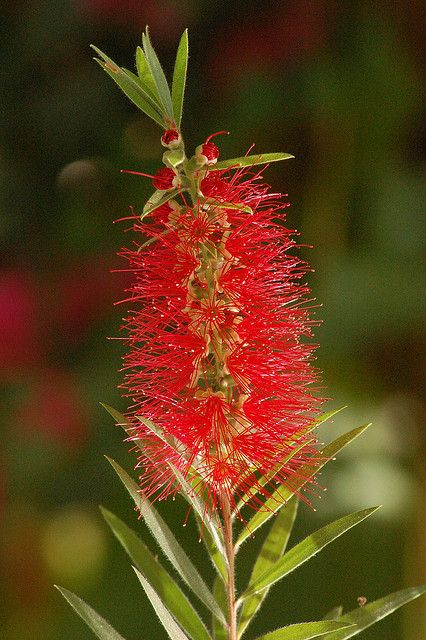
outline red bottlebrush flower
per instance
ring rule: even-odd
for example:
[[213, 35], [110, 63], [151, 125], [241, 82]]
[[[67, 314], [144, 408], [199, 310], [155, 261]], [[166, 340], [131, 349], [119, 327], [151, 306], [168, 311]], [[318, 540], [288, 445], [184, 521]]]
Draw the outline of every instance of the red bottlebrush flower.
[[[292, 482], [301, 466], [314, 452], [307, 430], [319, 408], [320, 400], [310, 391], [317, 375], [311, 363], [313, 345], [306, 342], [314, 322], [310, 319], [307, 304], [309, 290], [302, 280], [308, 266], [292, 254], [294, 233], [283, 226], [283, 211], [288, 205], [280, 195], [269, 193], [269, 189], [252, 170], [241, 169], [236, 171], [208, 171], [201, 183], [202, 196], [191, 206], [186, 202], [172, 210], [166, 221], [164, 211], [153, 214], [154, 224], [145, 224], [135, 218], [134, 230], [156, 239], [143, 249], [123, 250], [122, 255], [129, 261], [136, 280], [130, 290], [131, 312], [125, 323], [128, 334], [129, 353], [125, 357], [125, 387], [133, 402], [129, 415], [147, 446], [139, 462], [144, 466], [143, 487], [151, 497], [164, 497], [175, 490], [170, 461], [184, 476], [199, 475], [198, 489], [208, 496], [211, 509], [224, 494], [235, 504], [236, 496], [245, 497], [258, 483], [259, 475], [277, 471], [274, 481]], [[163, 432], [161, 439], [147, 429], [137, 416], [151, 420]], [[260, 502], [254, 497], [250, 502], [255, 508]]]
[[155, 188], [161, 190], [167, 190], [173, 188], [175, 185], [176, 179], [175, 181], [176, 175], [172, 169], [165, 167], [158, 170], [152, 179], [152, 183]]

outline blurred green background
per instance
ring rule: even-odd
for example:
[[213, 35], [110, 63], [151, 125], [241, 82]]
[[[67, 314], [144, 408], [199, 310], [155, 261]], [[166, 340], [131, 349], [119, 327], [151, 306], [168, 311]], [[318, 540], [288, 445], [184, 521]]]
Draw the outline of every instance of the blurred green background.
[[[125, 223], [112, 223], [127, 214], [129, 204], [140, 210], [151, 187], [142, 179], [118, 173], [121, 168], [151, 171], [160, 166], [159, 130], [134, 108], [92, 60], [88, 43], [95, 43], [119, 63], [131, 68], [142, 29], [149, 23], [159, 55], [170, 70], [179, 34], [189, 26], [191, 59], [183, 130], [190, 149], [216, 130], [229, 129], [232, 135], [220, 139], [222, 157], [242, 154], [255, 141], [257, 151], [288, 151], [297, 159], [269, 168], [266, 176], [274, 189], [290, 193], [288, 224], [300, 230], [305, 254], [315, 270], [310, 278], [324, 322], [316, 334], [321, 345], [318, 356], [331, 406], [349, 405], [323, 432], [324, 441], [367, 421], [375, 423], [370, 433], [349, 448], [319, 480], [329, 491], [315, 501], [316, 512], [304, 506], [294, 539], [349, 511], [382, 502], [382, 512], [346, 536], [272, 592], [247, 637], [287, 622], [319, 618], [335, 604], [353, 608], [359, 595], [371, 600], [388, 592], [426, 580], [425, 454], [426, 441], [421, 390], [425, 388], [424, 271], [425, 135], [421, 86], [424, 72], [424, 5], [419, 1], [306, 0], [212, 2], [208, 0], [3, 0], [1, 12], [0, 233], [3, 251], [0, 266], [0, 359], [2, 427], [0, 457], [0, 637], [5, 640], [67, 640], [93, 637], [52, 587], [55, 582], [75, 591], [103, 613], [128, 640], [165, 638], [123, 554], [100, 517], [97, 504], [104, 504], [146, 535], [130, 504], [101, 454], [110, 454], [129, 470], [134, 464], [120, 433], [97, 403], [102, 400], [124, 410], [117, 388], [122, 345], [105, 337], [117, 335], [123, 308], [112, 305], [122, 297], [127, 278], [109, 270], [121, 266], [114, 253], [132, 240]], [[363, 634], [369, 640], [420, 640], [426, 636], [426, 602], [424, 598]], [[175, 524], [197, 562], [203, 563], [202, 550], [191, 527], [183, 528], [184, 510], [177, 500], [161, 506], [166, 519]], [[244, 549], [248, 561], [263, 536], [259, 536]]]

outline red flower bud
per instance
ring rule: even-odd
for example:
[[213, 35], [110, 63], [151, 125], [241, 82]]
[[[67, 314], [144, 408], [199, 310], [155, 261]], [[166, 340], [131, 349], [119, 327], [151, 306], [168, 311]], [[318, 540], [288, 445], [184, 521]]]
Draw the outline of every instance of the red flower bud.
[[161, 139], [163, 146], [170, 147], [175, 147], [180, 142], [181, 138], [179, 131], [178, 131], [174, 129], [170, 129], [165, 131]]
[[170, 189], [174, 187], [174, 180], [176, 176], [175, 172], [170, 168], [165, 167], [158, 170], [152, 179], [152, 183], [155, 188], [161, 190], [166, 190]]
[[219, 156], [219, 149], [215, 144], [211, 142], [211, 139], [216, 136], [222, 134], [227, 134], [230, 132], [224, 131], [220, 131], [210, 135], [203, 144], [199, 145], [196, 149], [195, 153], [195, 157], [197, 161], [200, 165], [211, 164], [216, 163]]
[[207, 159], [207, 163], [212, 163], [216, 162], [219, 156], [219, 150], [217, 146], [213, 143], [211, 142], [207, 142], [202, 145], [201, 150], [201, 154], [205, 156]]

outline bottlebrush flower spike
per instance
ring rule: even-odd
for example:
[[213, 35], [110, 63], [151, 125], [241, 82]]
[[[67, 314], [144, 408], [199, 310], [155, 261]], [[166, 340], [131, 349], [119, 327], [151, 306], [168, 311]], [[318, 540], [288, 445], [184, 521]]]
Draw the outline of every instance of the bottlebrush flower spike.
[[[302, 279], [309, 267], [290, 252], [295, 246], [294, 233], [282, 225], [287, 202], [278, 194], [272, 194], [252, 168], [217, 170], [206, 168], [199, 177], [198, 195], [190, 205], [182, 195], [180, 203], [166, 204], [154, 211], [152, 223], [142, 223], [135, 216], [134, 231], [157, 240], [144, 249], [126, 249], [121, 253], [128, 260], [135, 279], [130, 292], [133, 311], [126, 320], [125, 327], [128, 333], [129, 352], [125, 358], [125, 387], [133, 402], [129, 415], [146, 449], [139, 462], [143, 468], [142, 485], [147, 495], [165, 497], [176, 489], [170, 463], [186, 477], [197, 472], [198, 490], [208, 497], [210, 509], [225, 495], [235, 507], [236, 496], [258, 507], [260, 501], [254, 496], [259, 476], [277, 470], [274, 481], [292, 483], [301, 465], [315, 453], [307, 430], [321, 403], [310, 390], [317, 377], [311, 363], [313, 347], [304, 338], [310, 338], [313, 322], [309, 317], [307, 305], [309, 290]], [[156, 424], [164, 436], [160, 439], [139, 420], [140, 416]], [[269, 494], [267, 486], [262, 489], [263, 494]]]
[[[142, 586], [170, 638], [220, 638], [239, 640], [256, 614], [270, 588], [335, 540], [377, 511], [378, 507], [360, 510], [328, 524], [286, 551], [297, 509], [299, 492], [328, 461], [369, 427], [365, 425], [341, 435], [317, 454], [311, 430], [338, 412], [332, 411], [314, 420], [321, 401], [313, 392], [317, 374], [312, 365], [310, 293], [303, 279], [309, 267], [293, 254], [295, 232], [283, 227], [286, 198], [271, 191], [253, 167], [293, 157], [279, 152], [219, 160], [219, 150], [209, 136], [190, 159], [186, 156], [180, 128], [188, 57], [188, 36], [185, 30], [178, 46], [171, 90], [151, 43], [148, 27], [135, 54], [138, 76], [117, 65], [95, 46], [99, 63], [131, 100], [163, 129], [163, 167], [154, 176], [136, 171], [124, 172], [151, 178], [155, 191], [144, 206], [140, 219], [132, 213], [134, 232], [149, 237], [122, 251], [135, 277], [127, 301], [132, 306], [124, 325], [128, 333], [124, 388], [133, 401], [127, 417], [104, 405], [140, 452], [142, 490], [114, 460], [109, 460], [161, 550], [196, 598], [212, 613], [211, 633], [174, 579], [138, 537], [110, 511], [102, 510], [107, 523], [130, 557]], [[265, 635], [261, 638], [352, 637], [426, 591], [426, 585], [400, 590], [344, 613], [339, 605], [316, 622], [290, 624]], [[209, 534], [204, 537], [207, 551], [217, 571], [212, 590], [156, 509], [143, 500], [162, 499], [180, 490]], [[242, 543], [282, 509], [266, 535], [244, 591], [236, 588], [236, 554]], [[99, 638], [122, 638], [105, 619], [74, 594], [58, 586], [63, 595]], [[259, 510], [246, 522], [239, 510], [248, 503]], [[245, 524], [234, 539], [234, 514]]]

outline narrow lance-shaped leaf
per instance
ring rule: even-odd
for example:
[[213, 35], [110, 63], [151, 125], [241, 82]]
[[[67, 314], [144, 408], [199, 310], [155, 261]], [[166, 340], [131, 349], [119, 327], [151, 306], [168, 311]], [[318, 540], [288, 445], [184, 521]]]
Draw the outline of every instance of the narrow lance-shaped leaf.
[[333, 621], [320, 621], [316, 622], [300, 623], [281, 628], [261, 636], [256, 639], [259, 640], [308, 640], [327, 635], [327, 640], [331, 637], [329, 634], [337, 629], [345, 628], [349, 625]]
[[179, 191], [178, 189], [172, 189], [174, 190], [166, 191], [158, 190], [153, 193], [145, 204], [141, 218], [142, 219], [149, 215], [159, 207], [163, 205], [178, 195]]
[[297, 445], [298, 438], [309, 433], [344, 409], [346, 407], [342, 407], [322, 414], [306, 427], [302, 429], [294, 435], [293, 440], [295, 447], [293, 451], [276, 467], [263, 476], [260, 476], [256, 485], [250, 488], [237, 504], [237, 510], [242, 509], [250, 498], [260, 492], [261, 488], [266, 486], [272, 481], [274, 477], [282, 468], [290, 460], [305, 446], [312, 441], [308, 441]]
[[343, 612], [343, 606], [339, 605], [330, 610], [323, 618], [323, 620], [338, 620], [341, 616]]
[[170, 465], [177, 480], [184, 492], [183, 494], [196, 513], [203, 522], [209, 533], [217, 549], [224, 559], [226, 555], [221, 536], [214, 526], [210, 517], [206, 510], [206, 507], [197, 496], [194, 491], [194, 490], [188, 482], [176, 468], [171, 463]]
[[[162, 122], [164, 122], [164, 110], [158, 95], [155, 95], [148, 84], [148, 86], [143, 82], [139, 76], [124, 67], [121, 67], [122, 71], [124, 71], [135, 83], [137, 85], [148, 95], [152, 102], [155, 106], [157, 111], [160, 115]], [[154, 89], [156, 89], [155, 84], [153, 84]]]
[[227, 576], [227, 572], [226, 559], [223, 554], [218, 548], [211, 535], [209, 529], [205, 525], [199, 515], [195, 515], [201, 538], [207, 550], [209, 557], [221, 580], [226, 582]]
[[160, 99], [165, 110], [170, 119], [173, 119], [173, 109], [170, 91], [164, 72], [152, 45], [150, 39], [148, 26], [146, 29], [146, 33], [142, 35], [143, 48], [148, 65], [157, 88]]
[[241, 533], [236, 543], [236, 549], [260, 527], [264, 524], [297, 492], [322, 468], [340, 451], [368, 428], [371, 424], [366, 424], [351, 431], [339, 437], [320, 451], [318, 455], [319, 461], [313, 461], [306, 464], [301, 467], [298, 473], [297, 479], [294, 479], [291, 488], [285, 485], [278, 487], [271, 497], [265, 501], [263, 509], [255, 514], [248, 523]]
[[344, 533], [370, 516], [379, 508], [378, 506], [356, 512], [343, 517], [334, 522], [323, 527], [306, 538], [290, 550], [267, 571], [259, 577], [256, 581], [241, 597], [243, 600], [257, 592], [269, 587], [278, 581], [314, 556], [325, 547]]
[[123, 522], [116, 515], [101, 507], [102, 514], [113, 533], [129, 556], [134, 564], [145, 577], [185, 632], [194, 640], [209, 640], [209, 635], [205, 626], [198, 614], [180, 588], [140, 538]]
[[319, 426], [329, 420], [337, 414], [344, 410], [347, 406], [343, 406], [336, 409], [334, 409], [319, 415], [315, 420], [313, 420], [312, 424], [308, 426], [307, 431], [311, 431]]
[[[194, 509], [198, 526], [204, 543], [209, 552], [209, 556], [218, 572], [224, 580], [226, 577], [226, 560], [220, 531], [218, 531], [198, 499], [193, 495], [194, 491], [190, 485], [172, 465], [170, 465], [179, 482], [183, 483], [183, 487], [184, 491], [182, 495]], [[134, 426], [119, 412], [105, 403], [100, 403], [105, 409], [114, 419], [116, 423], [124, 428], [124, 429], [143, 452], [145, 449], [143, 440], [137, 437], [138, 433]], [[158, 437], [166, 442], [157, 426], [149, 420], [140, 416], [137, 418]]]
[[[220, 576], [226, 580], [226, 559], [221, 536], [210, 516], [206, 513], [198, 498], [194, 494], [194, 490], [190, 485], [172, 465], [170, 465], [172, 470], [176, 474], [177, 481], [181, 483], [184, 490], [182, 495], [194, 509], [201, 536], [211, 559]], [[138, 433], [134, 426], [119, 412], [105, 403], [100, 403], [113, 418], [117, 424], [123, 427], [123, 428], [143, 452], [145, 449], [143, 440], [137, 437]], [[138, 415], [138, 419], [160, 439], [169, 444], [163, 437], [158, 427], [151, 421]]]
[[187, 72], [188, 60], [188, 30], [186, 29], [183, 33], [180, 40], [177, 52], [174, 70], [172, 86], [172, 98], [174, 118], [177, 127], [180, 128], [183, 108]]
[[225, 209], [242, 211], [246, 213], [253, 213], [253, 211], [251, 207], [224, 201], [220, 202], [219, 203], [217, 199], [214, 202], [214, 208], [221, 209]]
[[[217, 575], [213, 584], [213, 594], [217, 603], [218, 603], [225, 615], [227, 611], [227, 599], [224, 584]], [[228, 640], [228, 633], [227, 626], [221, 622], [213, 615], [212, 622], [213, 636], [214, 640]]]
[[[179, 471], [173, 464], [168, 463], [175, 476], [178, 483], [182, 490], [181, 494], [187, 501], [208, 531], [218, 553], [225, 559], [226, 557], [222, 532], [215, 526], [213, 521], [208, 512], [205, 504], [197, 494], [193, 484], [198, 484], [203, 481], [192, 466], [190, 469], [191, 478], [189, 480], [185, 479]], [[151, 420], [147, 419], [142, 416], [137, 416], [140, 421], [157, 437], [170, 446], [170, 444], [165, 438], [158, 426], [154, 424]]]
[[156, 509], [150, 505], [149, 501], [141, 491], [139, 487], [117, 462], [107, 457], [108, 460], [132, 498], [142, 517], [146, 523], [151, 533], [165, 555], [169, 560], [182, 578], [204, 604], [216, 615], [223, 619], [223, 615], [216, 603], [211, 593], [195, 567], [173, 534]]
[[91, 607], [73, 593], [62, 587], [55, 585], [55, 586], [74, 609], [100, 640], [124, 640], [124, 638], [101, 616]]
[[355, 636], [378, 621], [389, 615], [399, 608], [417, 598], [426, 592], [426, 585], [422, 585], [415, 587], [407, 588], [388, 595], [382, 598], [355, 609], [339, 618], [339, 622], [351, 623], [357, 626], [330, 634], [326, 640], [347, 640]]
[[237, 504], [237, 509], [242, 509], [252, 497], [260, 493], [263, 489], [265, 487], [272, 482], [277, 473], [304, 448], [310, 443], [316, 441], [314, 440], [302, 442], [298, 445], [283, 459], [279, 465], [266, 474], [260, 477], [256, 484], [248, 489]]
[[[138, 76], [133, 72], [125, 67], [121, 67], [121, 69], [136, 85], [141, 86], [140, 80]], [[145, 91], [149, 96], [149, 94], [144, 87], [142, 87], [143, 91]], [[159, 107], [159, 113], [161, 113], [161, 107]], [[155, 103], [155, 99], [152, 99], [153, 103]]]
[[134, 567], [135, 572], [162, 625], [163, 625], [167, 633], [171, 640], [188, 640], [187, 637], [156, 593], [149, 583], [139, 571]]
[[121, 413], [117, 410], [106, 403], [100, 402], [100, 404], [112, 417], [116, 423], [118, 425], [122, 427], [130, 437], [134, 438], [137, 443], [137, 431], [127, 418]]
[[216, 164], [209, 167], [210, 171], [220, 170], [232, 167], [238, 168], [248, 166], [252, 166], [261, 164], [265, 164], [295, 158], [292, 154], [277, 152], [275, 153], [268, 153], [251, 155], [228, 159], [217, 162]]
[[122, 69], [105, 54], [92, 44], [91, 46], [98, 54], [103, 59], [94, 58], [122, 90], [129, 99], [149, 117], [162, 127], [166, 126], [162, 115], [158, 110], [156, 103], [152, 99], [144, 90], [139, 83], [135, 82], [129, 73]]
[[158, 106], [160, 112], [163, 110], [157, 88], [142, 48], [139, 45], [136, 50], [136, 65], [140, 82], [144, 88], [146, 92], [150, 95], [153, 100]]
[[[298, 500], [294, 497], [280, 512], [274, 520], [270, 530], [267, 535], [254, 565], [248, 585], [248, 590], [253, 586], [261, 575], [274, 566], [284, 553], [291, 533], [297, 512]], [[269, 589], [266, 589], [253, 595], [245, 600], [241, 609], [240, 620], [238, 629], [239, 637], [243, 634], [246, 629], [262, 604], [268, 593]]]

